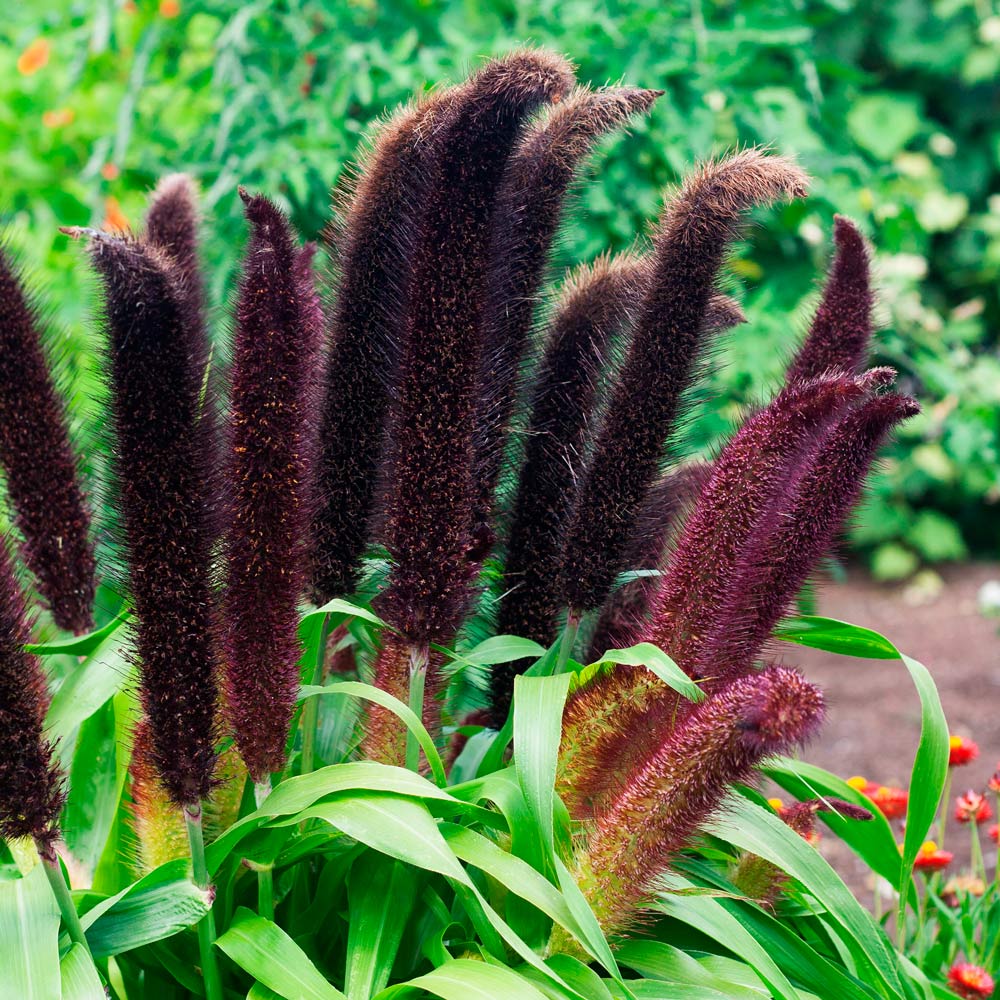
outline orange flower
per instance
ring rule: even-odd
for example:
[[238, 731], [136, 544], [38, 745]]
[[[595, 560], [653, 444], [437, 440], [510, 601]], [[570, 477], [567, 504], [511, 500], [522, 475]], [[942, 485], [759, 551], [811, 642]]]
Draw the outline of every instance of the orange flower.
[[906, 790], [891, 786], [878, 785], [861, 776], [853, 776], [847, 780], [847, 784], [870, 799], [888, 820], [905, 817], [908, 801], [908, 794]]
[[971, 822], [982, 823], [992, 818], [992, 811], [986, 799], [982, 794], [970, 790], [956, 799], [955, 810], [955, 819], [962, 824]]
[[1000, 795], [1000, 763], [998, 763], [998, 768], [990, 778], [988, 781], [987, 786], [989, 790]]
[[948, 972], [948, 984], [950, 989], [965, 1000], [977, 1000], [977, 998], [988, 998], [992, 996], [994, 988], [994, 982], [991, 976], [981, 967], [968, 963], [956, 962]]
[[915, 870], [934, 872], [942, 870], [950, 864], [954, 857], [953, 853], [939, 848], [935, 841], [926, 841], [921, 847], [914, 862]]
[[178, 17], [181, 11], [180, 0], [160, 0], [159, 8], [159, 12], [161, 16], [168, 19], [172, 19]]
[[16, 66], [19, 73], [25, 76], [29, 76], [40, 70], [48, 63], [50, 54], [50, 43], [42, 37], [31, 42], [23, 51], [18, 58]]
[[784, 811], [785, 807], [783, 800], [777, 797], [775, 798], [771, 798], [767, 800], [769, 806], [779, 815]]
[[110, 196], [105, 199], [105, 217], [102, 228], [109, 232], [122, 231], [127, 231], [130, 227], [130, 223], [128, 219], [122, 211], [118, 201], [114, 196]]
[[986, 887], [984, 881], [977, 877], [969, 875], [959, 875], [949, 879], [942, 891], [942, 899], [950, 906], [958, 906], [961, 896], [968, 895], [978, 898], [984, 894]]
[[100, 171], [101, 175], [105, 180], [110, 181], [116, 180], [120, 176], [120, 171], [117, 165], [108, 161], [101, 167]]
[[951, 735], [949, 743], [950, 752], [949, 759], [949, 766], [964, 766], [979, 757], [979, 746], [973, 741], [957, 735]]
[[42, 122], [45, 127], [53, 129], [69, 125], [75, 120], [75, 111], [71, 108], [63, 108], [59, 109], [45, 111], [42, 116]]

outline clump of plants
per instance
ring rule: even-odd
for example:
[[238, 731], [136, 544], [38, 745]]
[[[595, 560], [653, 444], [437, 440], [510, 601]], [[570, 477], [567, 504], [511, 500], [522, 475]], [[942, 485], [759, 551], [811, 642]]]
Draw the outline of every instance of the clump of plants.
[[[839, 824], [852, 845], [875, 843], [867, 800], [848, 785], [834, 795], [815, 773], [782, 823], [751, 786], [761, 767], [807, 743], [823, 723], [823, 692], [773, 652], [773, 637], [904, 660], [922, 693], [926, 726], [916, 765], [926, 793], [909, 811], [902, 857], [892, 848], [901, 922], [911, 901], [911, 871], [942, 791], [948, 738], [927, 671], [869, 632], [815, 618], [786, 618], [815, 567], [836, 542], [881, 443], [918, 405], [892, 389], [893, 371], [867, 367], [872, 303], [866, 244], [851, 221], [835, 221], [833, 262], [813, 322], [776, 395], [749, 415], [710, 465], [688, 463], [675, 447], [679, 425], [720, 332], [743, 318], [722, 287], [726, 255], [751, 211], [803, 195], [808, 179], [790, 160], [750, 148], [702, 165], [668, 198], [657, 226], [626, 255], [600, 258], [547, 289], [548, 261], [580, 166], [602, 137], [655, 106], [654, 90], [577, 87], [568, 62], [543, 50], [518, 50], [392, 114], [375, 133], [330, 229], [331, 268], [321, 272], [276, 203], [241, 189], [248, 231], [225, 365], [217, 363], [206, 329], [195, 187], [182, 175], [161, 183], [136, 234], [74, 229], [99, 277], [118, 565], [100, 569], [123, 599], [116, 613], [92, 607], [96, 570], [82, 489], [38, 340], [37, 323], [13, 268], [5, 263], [1, 334], [26, 363], [2, 368], [3, 458], [28, 566], [55, 623], [79, 635], [32, 647], [24, 600], [10, 567], [1, 565], [3, 762], [0, 766], [0, 817], [10, 845], [8, 912], [47, 911], [50, 920], [17, 956], [18, 984], [82, 982], [118, 996], [387, 997], [412, 994], [575, 997], [666, 996], [683, 984], [709, 995], [796, 995], [829, 981], [832, 995], [906, 997], [931, 988], [807, 843], [818, 814]], [[39, 883], [21, 837], [33, 838], [48, 881]]]

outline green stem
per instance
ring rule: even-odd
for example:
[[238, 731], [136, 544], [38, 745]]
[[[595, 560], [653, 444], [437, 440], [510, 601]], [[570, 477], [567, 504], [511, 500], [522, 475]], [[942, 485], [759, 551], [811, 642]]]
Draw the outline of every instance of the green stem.
[[939, 849], [943, 849], [944, 845], [946, 828], [949, 811], [950, 800], [953, 772], [951, 767], [949, 767], [941, 798], [938, 828], [937, 842]]
[[581, 614], [570, 608], [567, 612], [565, 624], [562, 632], [554, 674], [559, 674], [564, 672], [569, 659], [572, 653], [580, 627]]
[[[310, 773], [314, 769], [315, 743], [318, 721], [319, 701], [315, 696], [306, 700], [302, 714], [303, 737], [300, 774]], [[328, 635], [329, 616], [324, 614], [320, 628], [319, 642], [310, 685], [315, 686], [322, 684]]]
[[57, 856], [51, 846], [36, 840], [36, 847], [50, 885], [56, 898], [62, 919], [71, 940], [75, 943], [82, 945], [90, 955], [90, 949], [67, 883]]
[[[207, 1000], [224, 1000], [221, 979], [214, 949], [216, 934], [213, 910], [211, 906], [205, 916], [199, 921], [197, 928], [201, 966]], [[207, 869], [202, 822], [202, 809], [200, 801], [184, 806], [183, 812], [185, 820], [192, 862], [193, 881], [198, 888], [214, 895]]]
[[[419, 720], [423, 718], [424, 691], [429, 657], [428, 644], [410, 644], [409, 661], [409, 706]], [[407, 728], [405, 759], [406, 769], [417, 771], [419, 764], [419, 744], [414, 733]]]
[[972, 872], [974, 877], [978, 875], [985, 885], [986, 877], [985, 862], [979, 836], [978, 822], [974, 819], [970, 823], [970, 830], [971, 838], [970, 853]]
[[[271, 865], [252, 865], [257, 875], [258, 889], [258, 911], [259, 915], [273, 921], [274, 917], [273, 886], [273, 871]], [[254, 794], [256, 806], [259, 810], [273, 789], [269, 780], [254, 782]]]

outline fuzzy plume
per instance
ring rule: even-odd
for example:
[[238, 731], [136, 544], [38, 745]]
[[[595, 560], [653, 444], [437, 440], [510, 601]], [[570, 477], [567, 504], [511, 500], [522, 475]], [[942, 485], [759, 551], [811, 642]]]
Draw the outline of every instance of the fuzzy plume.
[[331, 325], [320, 438], [319, 503], [314, 521], [313, 590], [317, 603], [353, 593], [358, 585], [358, 572], [369, 534], [376, 493], [377, 472], [390, 400], [390, 386], [397, 364], [410, 275], [417, 208], [425, 196], [429, 159], [437, 143], [437, 131], [454, 92], [444, 91], [397, 113], [381, 128], [363, 165], [351, 200], [346, 207], [343, 239], [340, 245], [338, 295]]
[[43, 349], [38, 316], [4, 247], [0, 244], [0, 459], [16, 524], [22, 536], [21, 552], [58, 627], [78, 633], [88, 632], [92, 625], [92, 610], [95, 593], [95, 560], [90, 534], [90, 515], [80, 482], [77, 461], [70, 444], [64, 405], [55, 387]]
[[[750, 537], [803, 471], [826, 431], [852, 402], [866, 393], [869, 381], [840, 374], [783, 390], [770, 405], [752, 416], [725, 446], [682, 529], [654, 600], [653, 615], [637, 639], [653, 643], [675, 658], [683, 669], [696, 678], [705, 676], [700, 659], [703, 642], [717, 619], [732, 576], [744, 557]], [[600, 675], [573, 695], [565, 707], [562, 762], [564, 780], [578, 787], [568, 794], [580, 803], [600, 800], [610, 789], [616, 774], [627, 773], [631, 766], [646, 759], [657, 733], [644, 717], [654, 703], [671, 719], [687, 710], [687, 704], [643, 667], [622, 667], [609, 674]], [[619, 739], [622, 732], [634, 733], [630, 741]]]
[[747, 553], [732, 578], [727, 599], [705, 641], [700, 661], [703, 672], [719, 676], [746, 671], [821, 558], [829, 551], [860, 496], [866, 476], [881, 443], [897, 424], [920, 411], [916, 401], [893, 392], [866, 400], [844, 416], [830, 432], [796, 486], [788, 503], [772, 511], [747, 545]]
[[480, 355], [477, 333], [483, 301], [489, 229], [498, 188], [522, 121], [544, 101], [561, 97], [571, 85], [571, 72], [565, 61], [540, 51], [520, 51], [487, 64], [462, 87], [445, 119], [432, 168], [413, 267], [413, 294], [407, 312], [404, 349], [391, 437], [393, 445], [387, 468], [382, 534], [393, 564], [390, 583], [379, 602], [383, 617], [417, 643], [450, 641], [466, 613], [475, 566], [473, 558], [474, 434]]
[[526, 129], [510, 161], [498, 195], [490, 254], [490, 275], [483, 316], [483, 353], [480, 378], [483, 396], [477, 430], [480, 532], [489, 534], [493, 495], [501, 469], [505, 437], [518, 393], [518, 374], [529, 336], [548, 257], [557, 232], [567, 194], [580, 165], [600, 138], [624, 124], [631, 116], [647, 112], [662, 92], [630, 88], [608, 88], [594, 91], [581, 86]]
[[[692, 461], [663, 475], [652, 487], [637, 515], [633, 534], [627, 550], [627, 567], [631, 570], [665, 570], [667, 552], [671, 537], [675, 534], [711, 475], [711, 464]], [[636, 643], [661, 585], [659, 577], [643, 577], [624, 584], [611, 594], [604, 604], [590, 643], [589, 661], [594, 662], [608, 650], [628, 647]]]
[[600, 607], [621, 569], [635, 515], [654, 480], [677, 417], [682, 395], [691, 383], [711, 336], [704, 317], [729, 243], [737, 234], [743, 213], [753, 206], [806, 193], [806, 176], [787, 160], [749, 149], [708, 165], [686, 181], [668, 209], [654, 238], [653, 272], [625, 363], [613, 392], [569, 529], [561, 583], [567, 605], [580, 611]]
[[5, 539], [0, 537], [0, 837], [7, 839], [31, 837], [49, 851], [57, 835], [57, 823], [64, 799], [62, 776], [53, 760], [53, 747], [43, 736], [43, 724], [49, 698], [42, 669], [36, 657], [24, 650], [24, 646], [31, 638], [23, 596], [17, 584]]
[[872, 313], [874, 299], [871, 287], [869, 254], [864, 238], [854, 223], [842, 216], [836, 216], [834, 228], [835, 255], [819, 306], [814, 317], [808, 335], [788, 371], [787, 380], [789, 384], [814, 378], [832, 371], [856, 373], [863, 367], [872, 331]]
[[156, 187], [146, 214], [144, 238], [146, 242], [160, 250], [172, 259], [178, 283], [192, 311], [189, 320], [203, 325], [204, 289], [198, 255], [199, 251], [198, 229], [200, 220], [195, 185], [188, 175], [179, 173], [165, 176]]
[[656, 882], [678, 850], [682, 849], [721, 806], [731, 785], [751, 778], [756, 767], [769, 755], [785, 752], [805, 742], [819, 728], [824, 710], [822, 693], [796, 671], [785, 667], [775, 667], [738, 679], [698, 707], [681, 726], [662, 730], [656, 749], [640, 769], [628, 776], [612, 802], [595, 820], [579, 863], [581, 885], [607, 934], [620, 934], [636, 920], [640, 906], [654, 894]]
[[252, 778], [260, 782], [285, 765], [287, 739], [296, 704], [299, 681], [298, 601], [305, 584], [309, 526], [314, 504], [314, 373], [318, 362], [321, 325], [313, 313], [309, 247], [299, 252], [289, 222], [269, 199], [241, 192], [252, 231], [244, 262], [236, 313], [229, 434], [226, 511], [224, 627], [226, 660], [225, 705], [229, 725]]
[[215, 762], [216, 652], [213, 640], [215, 620], [210, 572], [217, 504], [212, 489], [210, 433], [212, 400], [204, 391], [206, 365], [205, 342], [190, 325], [183, 293], [170, 258], [154, 247], [90, 231], [70, 230], [70, 236], [89, 235], [89, 251], [104, 288], [110, 398], [116, 441], [115, 468], [127, 558], [128, 585], [135, 611], [136, 646], [141, 670], [142, 703], [151, 728], [150, 756], [173, 803], [182, 807], [208, 796]]
[[[628, 324], [648, 274], [648, 263], [639, 258], [623, 256], [616, 259], [600, 258], [595, 264], [578, 269], [565, 284], [552, 321], [533, 388], [531, 410], [526, 436], [526, 454], [519, 480], [505, 563], [505, 581], [508, 589], [501, 601], [498, 626], [499, 634], [516, 634], [547, 645], [554, 639], [560, 602], [555, 584], [561, 557], [564, 531], [574, 495], [588, 431], [597, 399], [598, 374], [607, 360], [612, 336]], [[501, 664], [493, 669], [491, 694], [494, 717], [501, 725], [506, 717], [519, 664]]]

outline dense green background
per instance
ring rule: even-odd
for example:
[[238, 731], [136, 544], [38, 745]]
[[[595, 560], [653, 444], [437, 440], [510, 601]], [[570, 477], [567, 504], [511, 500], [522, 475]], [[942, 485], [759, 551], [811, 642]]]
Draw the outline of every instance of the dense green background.
[[[599, 3], [589, 0], [279, 2], [227, 0], [49, 2], [14, 5], [0, 24], [0, 195], [16, 247], [46, 293], [68, 361], [81, 426], [91, 419], [93, 285], [57, 225], [103, 223], [111, 196], [132, 223], [140, 219], [145, 192], [163, 173], [184, 168], [200, 178], [212, 235], [206, 248], [220, 331], [242, 231], [237, 183], [281, 197], [305, 235], [317, 236], [328, 216], [329, 193], [369, 122], [417, 89], [456, 76], [485, 56], [527, 41], [554, 47], [576, 61], [582, 81], [622, 81], [667, 90], [651, 116], [597, 159], [565, 237], [562, 263], [628, 245], [657, 212], [662, 189], [698, 159], [740, 143], [764, 143], [797, 156], [816, 179], [809, 201], [766, 214], [733, 263], [752, 322], [726, 340], [711, 379], [715, 397], [696, 427], [694, 445], [706, 446], [731, 427], [741, 404], [759, 400], [773, 387], [803, 325], [837, 210], [858, 219], [876, 244], [882, 300], [880, 354], [900, 369], [904, 387], [925, 401], [925, 413], [908, 425], [881, 474], [854, 536], [880, 576], [905, 576], [921, 562], [997, 553], [998, 545], [1000, 366], [997, 344], [1000, 255], [1000, 15], [993, 2], [900, 0], [889, 3], [669, 0]], [[18, 70], [18, 57], [39, 38], [49, 46], [48, 64], [28, 76]]]

